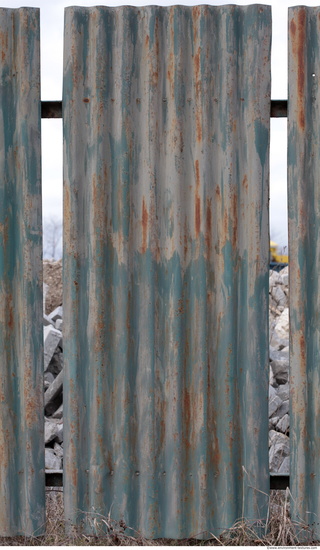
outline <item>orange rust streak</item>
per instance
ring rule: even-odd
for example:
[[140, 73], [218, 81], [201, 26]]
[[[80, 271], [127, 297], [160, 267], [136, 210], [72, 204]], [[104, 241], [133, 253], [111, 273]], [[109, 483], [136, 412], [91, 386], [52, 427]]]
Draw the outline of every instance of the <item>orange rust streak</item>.
[[13, 302], [12, 295], [9, 295], [7, 301], [6, 307], [8, 318], [8, 327], [10, 332], [13, 332], [14, 328], [14, 323], [13, 306]]
[[304, 368], [306, 364], [306, 351], [305, 338], [303, 334], [300, 337], [300, 350], [301, 360], [301, 364], [303, 368], [303, 372], [304, 372]]
[[248, 189], [248, 179], [247, 175], [245, 175], [242, 182], [242, 186], [244, 187], [247, 192]]
[[145, 199], [143, 196], [142, 209], [142, 245], [141, 252], [144, 254], [146, 252], [147, 248], [148, 225], [148, 220], [149, 216], [146, 205]]
[[196, 100], [197, 104], [196, 109], [196, 137], [198, 143], [202, 140], [202, 135], [201, 112], [201, 107], [200, 103], [202, 94], [201, 93], [202, 87], [200, 71], [200, 62], [201, 48], [199, 47], [194, 57], [195, 73], [195, 82]]
[[205, 240], [207, 248], [207, 252], [209, 256], [210, 255], [212, 247], [212, 215], [211, 204], [211, 200], [207, 199], [206, 204], [206, 229]]
[[298, 90], [299, 112], [299, 123], [302, 130], [306, 129], [305, 128], [305, 121], [304, 102], [305, 70], [304, 53], [304, 49], [306, 37], [306, 14], [304, 9], [299, 11], [298, 22], [298, 27], [299, 31], [298, 36]]
[[199, 160], [196, 160], [195, 163], [196, 186], [195, 199], [195, 227], [196, 237], [198, 237], [200, 232], [201, 222], [201, 205], [199, 192], [200, 186], [200, 177]]
[[235, 250], [237, 242], [238, 219], [237, 200], [237, 196], [233, 194], [232, 199], [232, 205], [233, 221], [232, 240], [232, 244], [233, 250]]
[[297, 23], [293, 19], [290, 23], [290, 32], [292, 43], [292, 51], [296, 59], [297, 69], [297, 95], [298, 117], [298, 124], [301, 130], [305, 131], [305, 58], [304, 54], [305, 50], [306, 34], [306, 15], [305, 8], [302, 7], [298, 12]]

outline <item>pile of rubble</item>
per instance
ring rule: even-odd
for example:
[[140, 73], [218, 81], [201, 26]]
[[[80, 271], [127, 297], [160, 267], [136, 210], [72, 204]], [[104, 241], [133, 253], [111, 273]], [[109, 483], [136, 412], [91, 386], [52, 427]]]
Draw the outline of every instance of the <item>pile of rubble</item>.
[[269, 391], [269, 459], [270, 471], [273, 473], [289, 474], [290, 460], [290, 455], [289, 434], [290, 430], [289, 407], [289, 341], [288, 266], [279, 272], [271, 270], [269, 278], [269, 325], [270, 347], [270, 368]]
[[63, 360], [62, 319], [63, 313], [62, 306], [59, 306], [49, 315], [44, 314], [44, 391], [45, 433], [45, 469], [62, 470], [63, 446], [63, 404], [62, 400], [63, 392]]
[[44, 329], [44, 392], [45, 436], [45, 466], [46, 470], [61, 470], [63, 466], [63, 341], [62, 337], [63, 319], [62, 296], [62, 264], [61, 260], [57, 262], [45, 260], [44, 263], [44, 311], [43, 315]]

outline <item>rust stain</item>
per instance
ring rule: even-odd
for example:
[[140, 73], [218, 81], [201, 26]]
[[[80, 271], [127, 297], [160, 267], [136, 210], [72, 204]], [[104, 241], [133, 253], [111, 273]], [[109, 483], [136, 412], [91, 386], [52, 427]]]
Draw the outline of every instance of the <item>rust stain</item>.
[[3, 63], [6, 59], [8, 48], [8, 32], [3, 32], [5, 33], [0, 33], [1, 51], [2, 61]]
[[199, 190], [200, 190], [200, 175], [199, 160], [196, 160], [195, 163], [196, 188], [195, 193], [195, 226], [196, 238], [198, 238], [200, 232], [201, 224], [201, 206]]
[[10, 332], [13, 332], [14, 328], [14, 322], [13, 305], [13, 301], [12, 294], [10, 294], [7, 296], [6, 303], [6, 310], [8, 318], [7, 324]]
[[184, 417], [185, 435], [185, 441], [186, 447], [187, 449], [191, 447], [190, 438], [191, 426], [190, 426], [192, 418], [191, 409], [191, 401], [190, 394], [187, 389], [184, 389], [183, 396], [183, 413]]
[[183, 132], [180, 132], [180, 152], [182, 153], [184, 149], [184, 139]]
[[234, 251], [235, 249], [237, 244], [238, 224], [238, 213], [237, 202], [237, 198], [236, 194], [233, 194], [232, 199], [232, 219], [233, 223], [232, 232], [232, 245]]
[[306, 358], [306, 346], [304, 334], [301, 334], [300, 337], [300, 351], [301, 361], [301, 365], [303, 369], [303, 372], [305, 372]]
[[131, 327], [130, 323], [130, 319], [131, 303], [131, 293], [129, 290], [128, 293], [127, 305], [126, 318], [126, 327], [129, 335], [130, 327]]
[[200, 70], [200, 64], [201, 48], [199, 47], [194, 57], [195, 79], [195, 85], [196, 107], [196, 136], [197, 142], [202, 142], [202, 125], [201, 108], [202, 90], [202, 86]]
[[183, 237], [184, 245], [184, 262], [186, 262], [188, 251], [188, 228], [187, 219], [185, 216], [184, 229], [184, 233]]
[[146, 47], [149, 47], [150, 37], [147, 33], [145, 40], [145, 43]]
[[207, 249], [207, 253], [209, 257], [210, 257], [212, 249], [212, 208], [211, 199], [207, 199], [206, 202], [206, 221], [205, 240]]
[[142, 209], [142, 244], [141, 251], [143, 255], [146, 252], [147, 248], [148, 225], [148, 217], [149, 219], [148, 211], [146, 205], [145, 199], [143, 196]]
[[197, 5], [192, 7], [192, 18], [195, 23], [196, 23], [200, 16], [201, 12], [200, 6]]
[[35, 421], [37, 417], [38, 404], [37, 393], [38, 395], [37, 389], [41, 392], [40, 388], [33, 388], [32, 385], [32, 369], [33, 368], [29, 367], [24, 369], [24, 385], [25, 407], [24, 416], [26, 424], [29, 428], [30, 426], [35, 425]]
[[302, 132], [305, 130], [305, 55], [304, 57], [306, 38], [306, 12], [304, 6], [298, 10], [297, 23], [294, 19], [290, 23], [290, 32], [292, 43], [292, 51], [296, 59], [297, 73], [297, 96], [298, 118], [298, 124]]
[[154, 51], [155, 66], [152, 70], [152, 86], [155, 87], [158, 85], [159, 76], [160, 68], [160, 56], [159, 35], [159, 23], [158, 18], [156, 18], [155, 27], [155, 53]]
[[83, 101], [85, 103], [89, 103], [90, 101], [90, 99], [88, 98], [84, 98]]
[[245, 173], [244, 179], [243, 177], [242, 184], [243, 187], [247, 192], [248, 188], [248, 178], [246, 174]]

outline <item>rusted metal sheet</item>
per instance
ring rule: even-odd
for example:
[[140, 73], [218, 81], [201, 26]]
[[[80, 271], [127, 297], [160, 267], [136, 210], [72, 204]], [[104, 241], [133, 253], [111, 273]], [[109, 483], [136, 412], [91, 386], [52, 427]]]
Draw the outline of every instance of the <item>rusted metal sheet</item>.
[[41, 117], [40, 86], [39, 10], [31, 8], [16, 9], [0, 9], [0, 36], [1, 44], [0, 67], [0, 307], [0, 498], [0, 535], [37, 534], [42, 532], [45, 519], [44, 501], [45, 497], [43, 415], [43, 399], [42, 264], [40, 131]]
[[242, 515], [249, 519], [266, 518], [268, 488], [268, 336], [267, 332], [269, 239], [268, 212], [271, 8], [254, 5], [246, 7], [235, 6], [80, 8], [66, 8], [63, 111], [64, 125], [64, 299], [65, 330], [64, 443], [67, 450], [64, 462], [65, 518], [72, 524], [83, 519], [81, 512], [108, 514], [150, 538], [200, 536], [205, 532], [219, 533]]
[[291, 488], [293, 499], [293, 517], [315, 526], [319, 533], [320, 502], [319, 498], [320, 490], [319, 480], [320, 460], [320, 369], [319, 361], [320, 347], [319, 315], [320, 309], [319, 281], [320, 265], [320, 190], [319, 186], [320, 166], [320, 94], [319, 87], [320, 71], [320, 8], [299, 7], [289, 8], [289, 95], [288, 126], [288, 180], [289, 214], [290, 292], [290, 355], [291, 373], [290, 377], [291, 397], [290, 427], [291, 449]]

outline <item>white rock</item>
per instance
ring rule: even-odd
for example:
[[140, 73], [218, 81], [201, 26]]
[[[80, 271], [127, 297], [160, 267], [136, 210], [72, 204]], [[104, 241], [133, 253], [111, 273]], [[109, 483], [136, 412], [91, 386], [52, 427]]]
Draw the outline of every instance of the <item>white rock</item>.
[[61, 470], [62, 468], [62, 462], [61, 458], [57, 456], [54, 450], [54, 449], [49, 448], [45, 448], [45, 467], [46, 469], [57, 470]]
[[52, 441], [55, 440], [59, 443], [63, 442], [63, 423], [61, 423], [57, 421], [50, 421], [46, 419], [45, 420], [45, 443], [46, 445]]
[[283, 307], [285, 308], [287, 304], [287, 297], [280, 285], [277, 285], [271, 288], [271, 295], [273, 299], [277, 305], [278, 309], [279, 307]]
[[271, 368], [273, 373], [273, 377], [274, 377], [278, 384], [282, 384], [283, 385], [287, 383], [289, 378], [289, 361], [281, 360], [271, 361]]
[[46, 370], [56, 349], [59, 345], [62, 339], [62, 332], [49, 325], [44, 327], [44, 370]]
[[49, 326], [47, 325], [55, 326], [54, 324], [44, 312], [43, 317], [43, 326]]
[[290, 425], [290, 421], [289, 414], [287, 413], [277, 422], [276, 426], [277, 430], [285, 434], [289, 429]]
[[55, 442], [54, 445], [54, 451], [58, 458], [59, 457], [61, 460], [63, 457], [63, 449], [59, 443]]
[[286, 384], [280, 385], [277, 391], [277, 395], [284, 401], [289, 399], [289, 385], [287, 382]]
[[45, 313], [46, 296], [49, 289], [49, 285], [45, 283], [43, 283], [43, 313]]
[[278, 473], [284, 474], [288, 474], [287, 475], [290, 473], [290, 456], [286, 456], [288, 457], [285, 457], [282, 463], [279, 468]]
[[281, 272], [280, 273], [282, 285], [288, 287], [289, 283], [289, 275], [288, 266], [281, 270]]
[[[269, 402], [276, 394], [277, 396], [277, 392], [275, 388], [271, 385], [269, 385]], [[272, 373], [271, 374], [272, 376]]]
[[288, 457], [290, 452], [289, 437], [281, 433], [270, 430], [269, 435], [269, 439], [271, 443], [269, 451], [269, 461], [270, 471], [274, 472], [278, 472], [285, 458]]
[[277, 415], [276, 417], [269, 418], [269, 422], [270, 430], [271, 430], [276, 427], [276, 426], [280, 419]]
[[63, 402], [58, 409], [52, 414], [51, 418], [56, 419], [62, 419], [63, 417]]
[[59, 319], [62, 319], [63, 317], [63, 308], [62, 306], [58, 306], [48, 315], [50, 316], [48, 316], [51, 321], [56, 322], [58, 318]]
[[282, 279], [280, 274], [276, 271], [274, 270], [270, 270], [269, 273], [269, 289], [271, 290], [276, 284], [280, 284], [282, 283]]
[[289, 412], [289, 400], [284, 400], [286, 401], [283, 401], [281, 406], [277, 409], [277, 415], [281, 418]]
[[273, 395], [269, 401], [269, 417], [272, 417], [276, 412], [282, 405], [282, 401], [278, 395]]
[[63, 325], [63, 320], [59, 318], [55, 321], [55, 328], [61, 331], [62, 331]]
[[50, 386], [45, 393], [44, 397], [45, 413], [50, 416], [54, 412], [59, 408], [61, 401], [61, 396], [57, 404], [56, 405], [57, 398], [61, 395], [63, 388], [63, 370], [58, 374], [58, 375], [53, 381]]
[[279, 337], [284, 339], [288, 338], [289, 330], [289, 309], [290, 308], [286, 307], [279, 318], [276, 325], [275, 330], [278, 333]]

